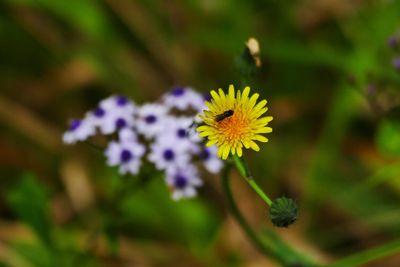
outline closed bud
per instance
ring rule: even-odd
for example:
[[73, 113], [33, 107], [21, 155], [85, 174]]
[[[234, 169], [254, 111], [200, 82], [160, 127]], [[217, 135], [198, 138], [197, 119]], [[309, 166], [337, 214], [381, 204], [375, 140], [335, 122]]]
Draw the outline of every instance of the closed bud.
[[298, 209], [297, 205], [294, 201], [293, 199], [288, 198], [284, 197], [280, 197], [280, 198], [275, 199], [272, 203], [269, 210], [269, 213], [271, 221], [275, 226], [280, 227], [287, 227], [295, 222], [297, 218], [298, 213]]

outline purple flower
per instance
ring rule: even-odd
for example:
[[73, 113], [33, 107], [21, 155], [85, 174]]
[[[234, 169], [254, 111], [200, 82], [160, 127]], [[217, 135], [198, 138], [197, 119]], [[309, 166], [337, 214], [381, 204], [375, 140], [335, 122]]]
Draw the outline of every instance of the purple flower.
[[160, 134], [164, 131], [166, 126], [165, 122], [168, 117], [167, 114], [167, 109], [165, 106], [158, 104], [145, 104], [138, 109], [137, 129], [139, 133], [143, 134], [146, 138], [150, 139]]
[[194, 146], [196, 146], [196, 142], [198, 142], [197, 138], [197, 134], [194, 136], [191, 129], [193, 122], [193, 118], [189, 117], [170, 117], [166, 119], [165, 125], [167, 125], [162, 133], [156, 136], [157, 142], [160, 143], [174, 143], [182, 147], [185, 147], [186, 151], [190, 152], [194, 152]]
[[202, 95], [196, 92], [190, 87], [177, 87], [172, 90], [163, 96], [163, 102], [167, 107], [171, 108], [175, 108], [182, 111], [186, 111], [191, 108], [197, 111], [199, 107], [204, 105], [204, 100]]
[[99, 105], [95, 110], [88, 113], [88, 116], [92, 117], [92, 119], [97, 127], [99, 128], [101, 133], [108, 135], [113, 133], [125, 127], [132, 127], [134, 124], [134, 115], [136, 109], [133, 102], [129, 101], [126, 97], [113, 95], [101, 101]]
[[185, 198], [191, 198], [196, 196], [197, 194], [196, 188], [202, 185], [203, 183], [198, 174], [197, 168], [192, 165], [188, 165], [183, 168], [177, 168], [167, 171], [166, 176], [166, 182], [172, 190], [172, 198], [175, 200], [179, 200]]
[[150, 146], [150, 153], [148, 156], [149, 161], [153, 162], [158, 170], [166, 170], [173, 169], [177, 167], [183, 167], [187, 165], [190, 161], [190, 154], [187, 148], [184, 144], [180, 143], [171, 142], [162, 142], [158, 141]]
[[90, 118], [84, 118], [86, 119], [78, 120], [80, 119], [75, 119], [71, 120], [68, 130], [63, 135], [63, 142], [67, 144], [73, 144], [77, 142], [78, 141], [83, 141], [92, 136], [96, 133], [94, 125]]
[[145, 148], [142, 144], [138, 143], [135, 134], [131, 130], [126, 129], [122, 135], [122, 137], [120, 133], [120, 142], [112, 141], [110, 142], [105, 152], [107, 159], [107, 164], [110, 166], [119, 166], [119, 170], [120, 174], [124, 174], [129, 173], [136, 175], [139, 171], [141, 163], [141, 159], [145, 152]]

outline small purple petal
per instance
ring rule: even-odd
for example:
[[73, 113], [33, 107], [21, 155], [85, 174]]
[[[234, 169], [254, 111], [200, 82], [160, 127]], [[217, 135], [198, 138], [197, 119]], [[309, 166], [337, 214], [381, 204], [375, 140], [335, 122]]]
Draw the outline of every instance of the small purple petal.
[[124, 106], [128, 103], [128, 99], [126, 97], [122, 96], [117, 96], [116, 99], [116, 104], [119, 106]]
[[105, 114], [105, 110], [103, 108], [99, 107], [97, 108], [96, 108], [93, 114], [95, 115], [93, 116], [100, 118], [104, 116]]
[[131, 151], [125, 149], [123, 150], [122, 150], [120, 155], [120, 159], [122, 163], [126, 163], [130, 161], [133, 157], [133, 155]]
[[175, 155], [174, 151], [170, 149], [166, 149], [163, 154], [164, 159], [168, 161], [172, 161], [174, 159]]
[[126, 120], [122, 118], [118, 118], [115, 123], [117, 129], [119, 129], [123, 128], [127, 125]]
[[157, 121], [157, 117], [154, 115], [149, 115], [145, 117], [145, 119], [146, 123], [151, 124], [155, 123]]
[[187, 184], [187, 178], [184, 176], [179, 174], [175, 176], [174, 184], [176, 188], [181, 189], [185, 188]]
[[81, 124], [81, 120], [75, 119], [73, 119], [70, 123], [69, 129], [70, 131], [74, 131], [78, 128], [79, 128]]
[[185, 93], [185, 89], [182, 87], [177, 87], [171, 91], [171, 93], [172, 95], [177, 97], [181, 96]]

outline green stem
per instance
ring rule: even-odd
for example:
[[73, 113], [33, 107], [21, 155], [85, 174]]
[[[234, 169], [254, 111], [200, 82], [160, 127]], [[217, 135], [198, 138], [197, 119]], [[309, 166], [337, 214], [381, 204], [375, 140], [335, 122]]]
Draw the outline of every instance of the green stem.
[[276, 256], [267, 248], [266, 248], [262, 241], [258, 239], [257, 234], [254, 232], [241, 213], [235, 202], [230, 186], [229, 181], [229, 173], [232, 166], [228, 163], [225, 167], [222, 174], [222, 185], [225, 193], [227, 197], [228, 201], [232, 214], [250, 240], [257, 249], [263, 254], [269, 256]]
[[370, 249], [347, 257], [336, 262], [332, 264], [327, 265], [326, 267], [352, 267], [361, 266], [372, 261], [392, 254], [396, 253], [400, 251], [400, 240], [397, 240], [390, 243], [385, 244], [379, 247]]
[[264, 234], [260, 235], [253, 230], [241, 213], [235, 201], [229, 182], [229, 174], [232, 167], [231, 163], [227, 163], [222, 174], [222, 183], [223, 189], [227, 197], [229, 206], [232, 214], [234, 218], [238, 223], [244, 232], [256, 248], [263, 254], [276, 260], [281, 263], [282, 266], [294, 266], [315, 267], [316, 265], [300, 254], [295, 251], [276, 235], [274, 233], [267, 230]]
[[235, 165], [242, 177], [244, 177], [246, 181], [250, 186], [263, 200], [268, 206], [271, 206], [272, 202], [270, 198], [263, 191], [258, 185], [255, 181], [251, 175], [247, 165], [243, 158], [239, 158], [235, 153], [235, 155], [231, 155], [234, 161]]

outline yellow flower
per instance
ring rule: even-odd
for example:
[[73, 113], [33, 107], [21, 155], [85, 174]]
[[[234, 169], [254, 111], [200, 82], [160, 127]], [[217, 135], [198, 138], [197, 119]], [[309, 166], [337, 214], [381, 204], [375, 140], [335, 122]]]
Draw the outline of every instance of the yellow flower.
[[236, 97], [233, 85], [230, 85], [228, 94], [226, 96], [221, 88], [217, 92], [212, 89], [211, 94], [212, 98], [210, 102], [206, 101], [205, 105], [209, 108], [198, 116], [204, 121], [205, 125], [200, 126], [196, 129], [202, 137], [208, 137], [207, 147], [215, 144], [218, 148], [218, 157], [226, 160], [230, 153], [236, 154], [241, 158], [242, 152], [243, 145], [246, 149], [251, 148], [256, 151], [260, 149], [255, 141], [266, 142], [269, 140], [261, 134], [272, 132], [272, 128], [267, 126], [269, 122], [273, 119], [272, 116], [260, 117], [269, 109], [265, 106], [267, 101], [263, 100], [256, 104], [259, 94], [256, 93], [249, 97], [250, 88], [246, 87], [243, 91], [237, 90]]

